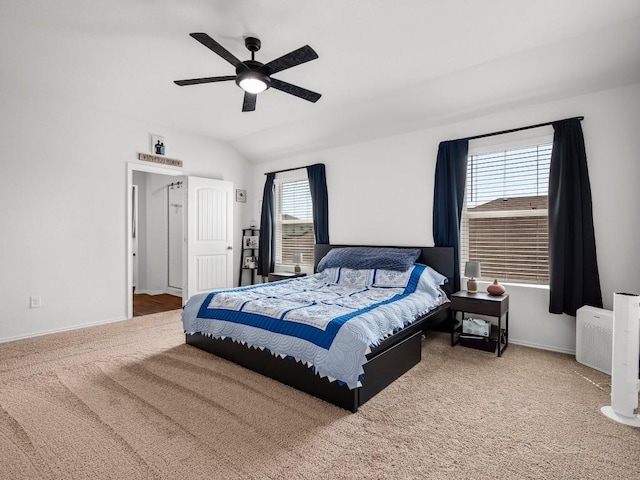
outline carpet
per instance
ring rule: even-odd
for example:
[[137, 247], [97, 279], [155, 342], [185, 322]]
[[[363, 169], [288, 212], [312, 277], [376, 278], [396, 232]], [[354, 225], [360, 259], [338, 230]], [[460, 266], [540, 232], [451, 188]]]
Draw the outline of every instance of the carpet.
[[450, 348], [448, 334], [433, 332], [423, 339], [423, 361], [353, 414], [185, 344], [178, 310], [117, 323], [0, 344], [0, 478], [7, 479], [370, 479], [640, 479], [640, 430], [618, 424], [600, 414], [599, 408], [610, 403], [609, 377], [576, 362], [572, 356], [511, 345], [503, 357], [459, 346]]

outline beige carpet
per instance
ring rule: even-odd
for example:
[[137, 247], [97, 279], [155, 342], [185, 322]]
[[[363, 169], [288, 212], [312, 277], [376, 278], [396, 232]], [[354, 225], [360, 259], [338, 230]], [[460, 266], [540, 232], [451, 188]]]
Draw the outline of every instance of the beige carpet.
[[609, 377], [575, 362], [573, 357], [511, 345], [503, 358], [463, 347], [448, 347], [448, 336], [437, 332], [424, 340], [422, 362], [353, 414], [184, 344], [177, 310], [113, 324], [0, 345], [0, 479], [331, 479], [335, 478], [498, 479], [640, 479], [640, 430], [615, 423], [601, 415], [598, 408], [609, 403]]

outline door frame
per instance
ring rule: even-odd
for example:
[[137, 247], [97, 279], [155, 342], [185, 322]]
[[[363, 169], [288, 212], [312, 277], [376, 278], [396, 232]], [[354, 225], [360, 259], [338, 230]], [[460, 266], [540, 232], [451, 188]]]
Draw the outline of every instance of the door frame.
[[127, 162], [127, 169], [126, 194], [126, 253], [126, 279], [125, 283], [126, 287], [125, 294], [126, 318], [129, 319], [133, 318], [133, 265], [132, 256], [133, 252], [132, 231], [132, 223], [133, 219], [132, 214], [132, 200], [131, 191], [133, 183], [133, 171], [139, 171], [149, 173], [153, 173], [170, 176], [188, 176], [188, 172], [180, 170], [131, 162]]

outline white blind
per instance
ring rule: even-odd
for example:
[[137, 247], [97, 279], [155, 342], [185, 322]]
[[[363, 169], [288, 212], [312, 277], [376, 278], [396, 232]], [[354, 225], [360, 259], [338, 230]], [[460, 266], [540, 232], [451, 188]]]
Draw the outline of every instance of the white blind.
[[275, 261], [277, 265], [294, 266], [293, 253], [301, 253], [303, 261], [300, 265], [313, 266], [313, 254], [315, 239], [313, 225], [312, 203], [308, 180], [306, 178], [302, 180], [282, 180], [276, 179], [275, 184], [276, 216], [275, 228], [276, 238], [276, 252]]
[[548, 283], [548, 231], [547, 208], [549, 171], [552, 143], [546, 143], [537, 145], [507, 149], [500, 151], [468, 156], [465, 198], [461, 223], [461, 270], [467, 260], [481, 262], [481, 277], [503, 280], [544, 284]]

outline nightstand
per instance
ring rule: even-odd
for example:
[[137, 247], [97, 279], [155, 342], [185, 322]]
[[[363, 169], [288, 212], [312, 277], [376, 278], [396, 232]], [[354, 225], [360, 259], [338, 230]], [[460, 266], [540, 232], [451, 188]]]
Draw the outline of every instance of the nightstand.
[[268, 276], [268, 282], [280, 281], [292, 278], [301, 277], [306, 276], [306, 273], [286, 272], [271, 272]]
[[[450, 296], [453, 319], [453, 323], [451, 333], [451, 346], [456, 345], [460, 340], [459, 336], [462, 329], [462, 323], [465, 313], [471, 313], [494, 317], [498, 319], [497, 331], [493, 332], [488, 340], [490, 342], [497, 342], [497, 355], [499, 358], [508, 346], [509, 300], [509, 295], [493, 296], [483, 292], [472, 293], [465, 291], [459, 291]], [[458, 326], [456, 314], [461, 311], [461, 320]], [[505, 324], [503, 329], [502, 322], [503, 315], [505, 318]], [[479, 337], [479, 340], [485, 340]]]

